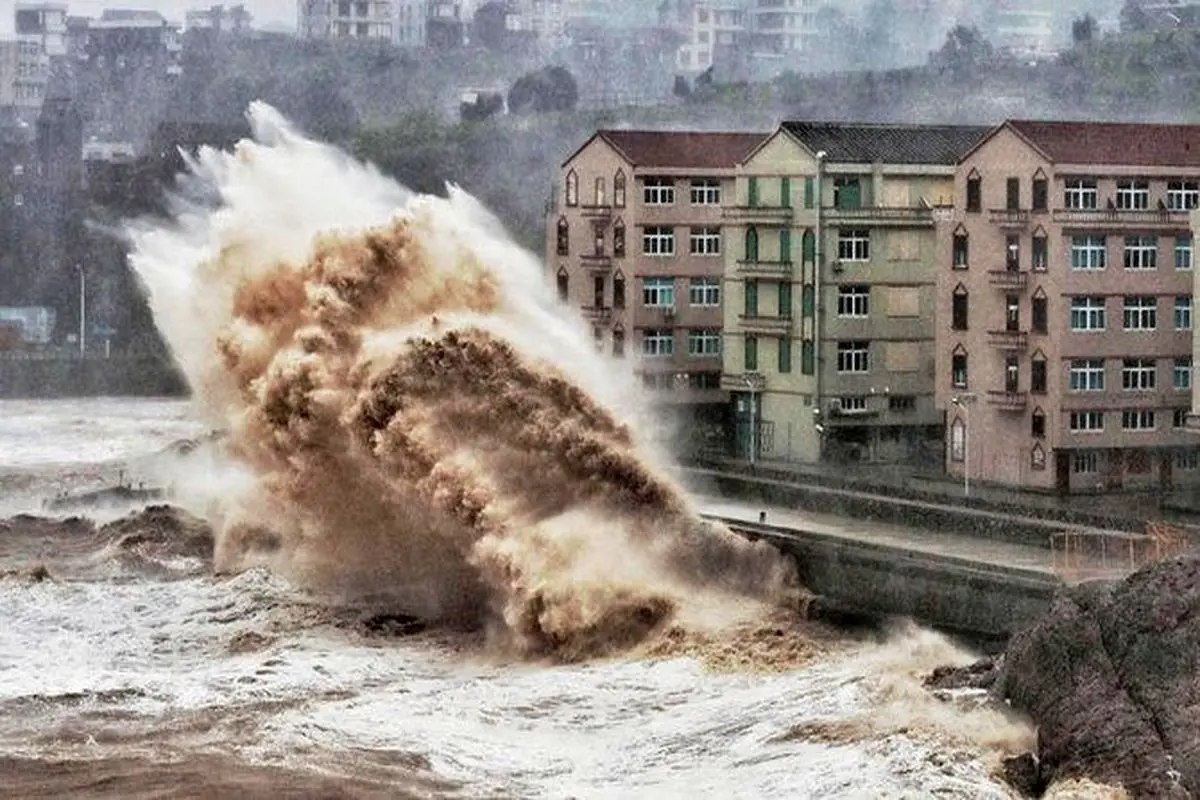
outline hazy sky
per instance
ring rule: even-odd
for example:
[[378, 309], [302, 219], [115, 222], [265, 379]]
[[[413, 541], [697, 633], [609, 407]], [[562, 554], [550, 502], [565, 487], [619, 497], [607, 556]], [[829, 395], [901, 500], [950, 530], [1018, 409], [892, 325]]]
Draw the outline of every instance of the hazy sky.
[[[69, 12], [77, 15], [98, 16], [104, 8], [131, 8], [157, 10], [172, 21], [183, 22], [184, 11], [196, 8], [206, 8], [222, 0], [68, 0]], [[224, 0], [223, 4], [228, 6], [240, 3], [248, 7], [253, 15], [256, 24], [275, 22], [284, 23], [291, 27], [295, 27], [296, 13], [296, 0]], [[13, 27], [15, 0], [0, 0], [0, 34], [11, 34]]]

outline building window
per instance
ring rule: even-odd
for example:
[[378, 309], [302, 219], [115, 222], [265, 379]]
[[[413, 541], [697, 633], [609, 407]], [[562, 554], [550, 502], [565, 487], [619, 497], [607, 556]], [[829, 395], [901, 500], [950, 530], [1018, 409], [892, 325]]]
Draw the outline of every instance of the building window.
[[643, 228], [643, 254], [650, 256], [661, 256], [666, 257], [675, 255], [675, 240], [674, 229], [668, 226], [656, 227], [651, 226]]
[[700, 256], [719, 256], [721, 252], [721, 231], [719, 227], [699, 227], [690, 229], [690, 254]]
[[1173, 412], [1173, 421], [1172, 423], [1174, 428], [1182, 428], [1187, 427], [1187, 421], [1189, 414], [1189, 408], [1176, 408]]
[[785, 336], [778, 339], [777, 360], [778, 371], [782, 374], [790, 373], [792, 370], [791, 339]]
[[1094, 451], [1085, 451], [1073, 453], [1071, 462], [1072, 472], [1076, 474], [1095, 474], [1099, 472], [1099, 454]]
[[967, 269], [968, 265], [969, 251], [969, 239], [967, 234], [963, 233], [956, 233], [953, 237], [953, 248], [952, 265], [954, 269]]
[[1200, 468], [1200, 451], [1195, 448], [1189, 448], [1182, 450], [1176, 450], [1173, 455], [1174, 467], [1182, 471], [1192, 471]]
[[593, 225], [594, 243], [594, 256], [601, 257], [604, 255], [605, 245], [605, 232], [604, 225], [598, 223]]
[[719, 330], [690, 330], [688, 334], [688, 355], [695, 357], [712, 357], [720, 355], [721, 347], [721, 334]]
[[839, 409], [844, 413], [866, 412], [868, 406], [866, 396], [843, 396], [839, 398]]
[[1104, 416], [1103, 412], [1097, 411], [1084, 411], [1080, 412], [1071, 412], [1069, 416], [1069, 427], [1072, 432], [1102, 432], [1104, 429]]
[[1176, 235], [1174, 254], [1175, 269], [1180, 270], [1191, 270], [1193, 267], [1193, 239], [1191, 235], [1181, 233]]
[[792, 286], [791, 282], [780, 282], [778, 286], [777, 306], [778, 310], [778, 317], [784, 319], [791, 319], [793, 315]]
[[1149, 270], [1156, 269], [1157, 263], [1157, 238], [1150, 236], [1133, 236], [1124, 238], [1124, 267], [1128, 270]]
[[1047, 210], [1048, 206], [1048, 182], [1046, 178], [1042, 177], [1034, 177], [1032, 185], [1032, 210], [1035, 212], [1043, 212]]
[[1072, 331], [1103, 331], [1106, 327], [1106, 318], [1105, 297], [1072, 297], [1070, 311], [1070, 323]]
[[867, 261], [870, 257], [870, 242], [868, 230], [839, 230], [838, 239], [838, 259], [842, 261]]
[[708, 307], [715, 307], [720, 305], [720, 284], [718, 279], [712, 278], [691, 278], [689, 286], [689, 302], [691, 306]]
[[556, 251], [558, 256], [565, 256], [569, 255], [569, 224], [565, 218], [560, 218], [557, 223], [556, 230]]
[[747, 317], [758, 317], [758, 282], [755, 280], [747, 280], [744, 285], [744, 315]]
[[869, 343], [864, 341], [843, 341], [838, 343], [838, 373], [865, 373], [869, 371]]
[[614, 177], [613, 183], [614, 205], [619, 208], [625, 207], [626, 203], [626, 177], [623, 171], [619, 170]]
[[624, 309], [626, 300], [625, 287], [625, 280], [623, 275], [619, 273], [614, 276], [613, 283], [613, 307], [616, 309]]
[[961, 462], [965, 459], [966, 439], [966, 426], [964, 421], [960, 418], [955, 417], [951, 425], [951, 459], [956, 462]]
[[1006, 252], [1006, 269], [1013, 272], [1019, 271], [1020, 267], [1019, 256], [1019, 247], [1020, 237], [1016, 235], [1008, 235], [1006, 239], [1005, 254]]
[[644, 331], [643, 342], [643, 355], [651, 357], [665, 357], [672, 356], [674, 352], [674, 331], [669, 329], [652, 329]]
[[1156, 329], [1157, 307], [1157, 298], [1152, 296], [1124, 297], [1123, 320], [1124, 329], [1128, 331], [1152, 331]]
[[752, 263], [758, 261], [758, 234], [757, 230], [753, 225], [747, 228], [744, 239], [745, 249], [745, 262]]
[[1176, 330], [1190, 330], [1192, 327], [1192, 297], [1190, 296], [1176, 296], [1174, 304], [1174, 326]]
[[714, 206], [721, 205], [721, 188], [720, 181], [716, 179], [693, 179], [690, 185], [690, 200], [693, 205]]
[[648, 307], [665, 308], [673, 308], [675, 304], [675, 287], [673, 278], [643, 278], [643, 305]]
[[1016, 177], [1009, 177], [1006, 181], [1006, 210], [1015, 211], [1020, 209], [1020, 179]]
[[756, 371], [758, 368], [758, 358], [757, 337], [753, 336], [746, 336], [744, 342], [744, 369], [747, 371]]
[[1070, 362], [1069, 373], [1069, 385], [1071, 391], [1103, 391], [1105, 386], [1105, 362], [1101, 359], [1078, 359]]
[[1149, 208], [1149, 182], [1142, 180], [1126, 180], [1117, 182], [1116, 205], [1119, 210], [1145, 210]]
[[613, 253], [615, 258], [623, 258], [626, 254], [626, 229], [624, 223], [618, 220], [614, 227], [613, 234]]
[[1045, 360], [1039, 358], [1031, 361], [1030, 392], [1034, 394], [1045, 394], [1047, 390], [1047, 365]]
[[1129, 391], [1149, 391], [1156, 389], [1156, 379], [1157, 367], [1155, 359], [1147, 359], [1136, 358], [1123, 360], [1122, 377], [1123, 389]]
[[646, 177], [643, 183], [643, 201], [645, 205], [656, 206], [673, 205], [675, 201], [675, 189], [674, 180], [670, 178], [660, 178]]
[[916, 398], [912, 396], [901, 396], [893, 395], [888, 397], [888, 409], [892, 412], [911, 412], [915, 410], [916, 404]]
[[1043, 296], [1032, 297], [1031, 306], [1031, 331], [1038, 334], [1046, 334], [1048, 331], [1048, 315], [1047, 298]]
[[964, 331], [968, 329], [969, 310], [969, 296], [965, 290], [957, 289], [952, 297], [952, 329], [957, 330]]
[[1073, 236], [1071, 240], [1071, 265], [1073, 270], [1102, 270], [1106, 268], [1106, 241], [1104, 236]]
[[1031, 451], [1030, 464], [1032, 471], [1041, 471], [1045, 470], [1046, 464], [1046, 456], [1044, 448], [1039, 444], [1035, 444]]
[[1190, 390], [1192, 385], [1192, 359], [1189, 357], [1183, 357], [1174, 359], [1173, 378], [1173, 385], [1175, 390]]
[[1069, 179], [1065, 182], [1064, 199], [1064, 208], [1074, 210], [1095, 210], [1098, 206], [1098, 194], [1096, 180], [1089, 178], [1078, 178], [1076, 179]]
[[623, 330], [613, 330], [613, 355], [616, 357], [624, 357], [624, 349], [625, 335]]
[[1048, 244], [1046, 236], [1035, 234], [1032, 239], [1032, 249], [1031, 253], [1032, 257], [1031, 266], [1034, 271], [1045, 272], [1048, 268]]
[[1046, 437], [1046, 417], [1044, 413], [1041, 409], [1036, 409], [1031, 416], [1031, 438], [1042, 439]]
[[598, 275], [593, 278], [594, 283], [593, 294], [593, 307], [597, 308], [601, 308], [605, 307], [605, 300], [606, 280], [603, 275]]
[[843, 285], [839, 287], [838, 304], [838, 316], [846, 318], [866, 318], [869, 313], [869, 286], [863, 285]]
[[1156, 415], [1154, 411], [1150, 410], [1127, 410], [1122, 412], [1122, 429], [1128, 431], [1145, 431], [1154, 430], [1156, 426]]
[[982, 203], [981, 197], [982, 195], [981, 177], [977, 176], [968, 177], [966, 188], [966, 211], [972, 213], [977, 213], [981, 211]]
[[966, 353], [957, 353], [952, 356], [951, 380], [953, 388], [960, 388], [964, 389], [968, 387], [968, 358]]
[[559, 300], [564, 303], [568, 301], [569, 295], [569, 277], [565, 269], [560, 269], [557, 274], [556, 283], [557, 292]]
[[815, 348], [813, 340], [804, 340], [802, 343], [802, 354], [801, 359], [802, 373], [806, 375], [813, 375], [815, 371]]
[[573, 207], [578, 205], [578, 176], [572, 169], [566, 177], [565, 186], [565, 202], [568, 207]]
[[1168, 209], [1175, 211], [1182, 211], [1195, 209], [1200, 206], [1200, 182], [1192, 181], [1172, 181], [1168, 183], [1167, 200]]

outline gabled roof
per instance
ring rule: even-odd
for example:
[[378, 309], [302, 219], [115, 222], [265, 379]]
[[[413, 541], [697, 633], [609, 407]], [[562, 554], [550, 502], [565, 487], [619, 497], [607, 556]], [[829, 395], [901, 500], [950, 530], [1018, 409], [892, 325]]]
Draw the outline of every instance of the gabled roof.
[[685, 169], [732, 169], [753, 149], [766, 139], [769, 134], [734, 132], [685, 132], [618, 130], [600, 130], [564, 162], [564, 166], [597, 138], [602, 139], [632, 166], [646, 168]]
[[993, 129], [986, 126], [840, 123], [785, 121], [781, 127], [815, 154], [824, 150], [826, 162], [848, 163], [934, 164], [953, 165]]
[[1000, 129], [1010, 129], [1054, 163], [1181, 167], [1200, 167], [1200, 125], [1061, 121], [1008, 120]]

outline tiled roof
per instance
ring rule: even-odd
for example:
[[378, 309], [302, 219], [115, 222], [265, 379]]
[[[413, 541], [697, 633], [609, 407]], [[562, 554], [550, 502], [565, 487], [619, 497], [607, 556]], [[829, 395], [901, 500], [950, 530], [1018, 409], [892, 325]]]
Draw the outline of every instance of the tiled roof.
[[935, 164], [953, 165], [993, 129], [985, 126], [834, 123], [787, 121], [782, 126], [814, 153], [825, 151], [825, 161], [848, 163]]
[[1011, 120], [1005, 124], [1057, 163], [1130, 165], [1137, 166], [1200, 167], [1200, 125]]
[[598, 135], [616, 149], [634, 166], [653, 168], [683, 168], [716, 169], [733, 168], [752, 150], [765, 140], [768, 134], [757, 133], [665, 132], [622, 130], [600, 130]]

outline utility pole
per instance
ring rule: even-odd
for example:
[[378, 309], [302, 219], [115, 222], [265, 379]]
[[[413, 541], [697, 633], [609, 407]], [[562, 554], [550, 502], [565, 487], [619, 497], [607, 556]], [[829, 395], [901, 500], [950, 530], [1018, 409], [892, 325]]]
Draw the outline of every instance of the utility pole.
[[79, 350], [81, 357], [86, 357], [86, 274], [83, 268], [77, 264], [76, 269], [79, 274], [80, 284], [79, 307]]

